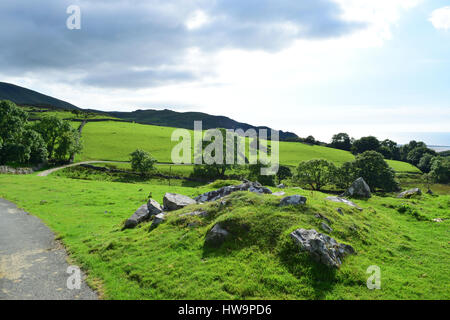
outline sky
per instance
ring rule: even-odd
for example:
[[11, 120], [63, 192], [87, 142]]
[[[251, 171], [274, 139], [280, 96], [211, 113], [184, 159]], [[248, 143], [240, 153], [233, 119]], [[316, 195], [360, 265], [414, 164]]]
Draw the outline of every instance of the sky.
[[[310, 135], [327, 143], [335, 133], [346, 132], [356, 138], [373, 134], [380, 139], [390, 138], [402, 144], [414, 139], [435, 145], [450, 145], [450, 1], [431, 0], [186, 0], [1, 0], [0, 5], [0, 80], [29, 88], [69, 102], [80, 107], [109, 111], [132, 111], [138, 109], [170, 109], [178, 111], [197, 111], [226, 116], [254, 125], [266, 125], [275, 129], [292, 131], [303, 137]], [[66, 9], [72, 5], [80, 6], [80, 29], [68, 29], [66, 23], [69, 16]]]

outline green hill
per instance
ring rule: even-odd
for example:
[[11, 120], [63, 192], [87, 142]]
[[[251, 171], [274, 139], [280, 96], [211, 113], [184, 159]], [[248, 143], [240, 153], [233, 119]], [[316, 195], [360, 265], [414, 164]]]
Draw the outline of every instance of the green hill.
[[2, 82], [0, 82], [0, 100], [9, 100], [19, 105], [24, 105], [42, 107], [50, 107], [68, 110], [74, 110], [79, 108], [67, 102], [45, 95], [32, 90], [11, 84]]
[[[138, 148], [141, 148], [149, 152], [160, 162], [171, 162], [171, 150], [178, 142], [171, 142], [171, 135], [174, 128], [129, 123], [111, 122], [90, 122], [84, 127], [83, 132], [84, 149], [81, 155], [76, 156], [76, 161], [97, 160], [108, 160], [127, 161], [129, 158], [129, 154]], [[354, 157], [350, 152], [319, 146], [313, 146], [305, 144], [293, 142], [280, 142], [280, 163], [285, 165], [296, 166], [302, 161], [318, 158], [325, 158], [339, 165], [347, 161], [351, 161]], [[416, 167], [404, 162], [387, 160], [394, 170], [401, 172], [420, 172]]]
[[[132, 121], [139, 123], [162, 126], [169, 127], [183, 128], [193, 130], [194, 128], [194, 121], [202, 121], [202, 125], [204, 130], [216, 128], [234, 129], [232, 130], [241, 129], [245, 131], [249, 129], [265, 129], [270, 130], [270, 127], [257, 127], [244, 123], [239, 122], [224, 116], [216, 116], [198, 112], [177, 112], [165, 109], [166, 110], [139, 110], [132, 112], [107, 112], [113, 116], [122, 119]], [[299, 138], [296, 134], [289, 132], [279, 131], [281, 141], [285, 140]], [[270, 136], [270, 131], [267, 132]]]
[[[325, 201], [326, 194], [298, 189], [285, 189], [286, 195], [301, 194], [308, 198], [305, 206], [279, 208], [280, 197], [240, 192], [232, 194], [222, 206], [219, 201], [204, 205], [195, 205], [168, 214], [167, 221], [155, 229], [150, 229], [151, 221], [135, 229], [121, 231], [124, 221], [145, 202], [150, 191], [160, 203], [165, 192], [176, 192], [192, 197], [209, 190], [209, 187], [193, 188], [143, 184], [133, 184], [78, 180], [54, 177], [0, 175], [0, 196], [15, 202], [21, 207], [42, 219], [57, 235], [67, 248], [74, 263], [86, 271], [88, 283], [100, 291], [104, 299], [349, 299], [450, 299], [448, 266], [450, 262], [448, 246], [449, 214], [449, 196], [437, 196], [424, 195], [417, 199], [400, 199], [375, 196], [368, 200], [354, 201], [363, 208], [362, 212], [343, 205]], [[314, 261], [294, 244], [289, 234], [298, 228], [321, 230], [319, 214], [326, 217], [332, 229], [328, 234], [339, 242], [351, 245], [358, 253], [345, 258], [340, 270], [330, 269]], [[232, 234], [220, 248], [205, 246], [205, 235], [219, 221], [228, 227]], [[366, 286], [368, 267], [374, 265], [381, 268], [381, 290], [369, 290]], [[204, 210], [209, 214], [205, 217], [181, 215], [194, 210]], [[436, 218], [448, 219], [440, 223], [432, 222]], [[337, 212], [338, 207], [342, 208], [342, 215]]]

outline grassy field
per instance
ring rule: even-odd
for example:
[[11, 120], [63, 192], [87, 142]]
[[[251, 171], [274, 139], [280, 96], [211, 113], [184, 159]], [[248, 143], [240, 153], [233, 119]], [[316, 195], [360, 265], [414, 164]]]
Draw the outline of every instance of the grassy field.
[[[121, 231], [122, 224], [146, 199], [150, 191], [158, 202], [165, 192], [175, 192], [191, 196], [210, 190], [209, 186], [196, 188], [143, 184], [132, 184], [68, 179], [55, 176], [48, 177], [0, 175], [0, 197], [10, 200], [40, 218], [54, 230], [67, 247], [73, 260], [87, 272], [89, 283], [103, 293], [103, 297], [109, 299], [429, 299], [450, 299], [450, 275], [447, 271], [450, 263], [450, 219], [441, 223], [431, 222], [432, 218], [450, 218], [450, 196], [423, 196], [417, 199], [408, 200], [377, 196], [365, 201], [355, 201], [365, 210], [361, 212], [344, 207], [344, 216], [335, 212], [339, 205], [325, 201], [326, 194], [296, 189], [286, 189], [286, 194], [302, 194], [308, 198], [307, 206], [279, 208], [279, 197], [246, 193], [234, 193], [224, 208], [213, 202], [201, 208], [209, 213], [209, 218], [181, 217], [181, 213], [195, 210], [197, 206], [170, 213], [168, 221], [152, 231], [149, 223], [132, 230]], [[289, 237], [289, 233], [299, 227], [319, 230], [320, 220], [314, 216], [319, 212], [331, 220], [332, 236], [341, 242], [350, 244], [357, 250], [357, 255], [347, 257], [340, 270], [331, 270], [314, 262], [305, 254], [301, 254]], [[205, 233], [220, 220], [236, 232], [219, 250], [204, 246]], [[366, 268], [377, 264], [381, 269], [381, 290], [368, 290], [366, 286]]]
[[[97, 160], [108, 160], [127, 161], [129, 158], [129, 154], [138, 148], [141, 148], [149, 152], [160, 162], [171, 162], [171, 150], [178, 142], [171, 142], [171, 135], [174, 128], [128, 123], [106, 122], [89, 123], [84, 127], [83, 132], [84, 149], [82, 154], [76, 157], [76, 161]], [[354, 157], [350, 152], [319, 146], [312, 146], [300, 143], [286, 142], [280, 142], [280, 163], [285, 165], [296, 166], [302, 161], [318, 158], [325, 158], [339, 165], [347, 161], [351, 161]], [[417, 168], [407, 163], [388, 160], [388, 162], [395, 171], [402, 172], [420, 172]]]

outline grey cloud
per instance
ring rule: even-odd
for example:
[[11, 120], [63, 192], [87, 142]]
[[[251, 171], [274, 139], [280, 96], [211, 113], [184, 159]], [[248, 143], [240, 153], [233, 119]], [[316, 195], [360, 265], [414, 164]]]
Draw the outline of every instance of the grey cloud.
[[[244, 0], [151, 0], [147, 1], [127, 0], [44, 0], [40, 1], [24, 0], [3, 0], [0, 4], [0, 67], [3, 73], [23, 74], [27, 72], [44, 72], [48, 71], [66, 73], [80, 72], [86, 75], [81, 83], [103, 87], [155, 86], [173, 82], [192, 80], [203, 74], [192, 74], [183, 64], [187, 49], [195, 46], [204, 52], [212, 52], [225, 48], [275, 51], [286, 47], [296, 39], [305, 38], [326, 38], [342, 36], [364, 26], [339, 19], [340, 7], [330, 0]], [[74, 3], [80, 5], [82, 13], [82, 30], [68, 30], [66, 26], [66, 8]], [[211, 17], [212, 22], [198, 29], [188, 30], [184, 23], [199, 8]], [[161, 67], [168, 67], [171, 71], [161, 71]], [[132, 71], [141, 68], [154, 71]], [[287, 23], [297, 28], [284, 28]]]

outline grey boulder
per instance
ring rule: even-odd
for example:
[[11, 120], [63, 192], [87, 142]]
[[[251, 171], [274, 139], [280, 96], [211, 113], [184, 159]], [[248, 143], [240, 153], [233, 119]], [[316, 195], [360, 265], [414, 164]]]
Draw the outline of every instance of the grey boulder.
[[417, 195], [422, 195], [422, 193], [421, 189], [418, 188], [414, 188], [409, 190], [399, 193], [401, 194], [398, 194], [397, 198], [410, 198]]
[[181, 216], [195, 216], [206, 217], [208, 216], [208, 212], [204, 211], [194, 211], [192, 212], [181, 214]]
[[165, 215], [165, 213], [159, 213], [161, 214], [157, 214], [154, 218], [152, 223], [151, 228], [155, 228], [166, 220]]
[[351, 207], [353, 207], [359, 210], [360, 211], [364, 210], [363, 209], [351, 201], [348, 200], [343, 198], [332, 196], [330, 196], [326, 198], [326, 200], [338, 203], [343, 203]]
[[352, 184], [343, 195], [344, 196], [355, 197], [366, 198], [370, 198], [371, 196], [371, 192], [370, 188], [363, 178], [361, 177], [360, 177], [352, 183]]
[[280, 203], [280, 206], [299, 205], [303, 205], [306, 204], [307, 198], [303, 196], [297, 195], [292, 195], [294, 196], [289, 196], [282, 199]]
[[322, 222], [320, 226], [321, 226], [321, 229], [329, 233], [330, 233], [334, 230], [331, 227], [324, 222]]
[[144, 204], [125, 222], [124, 229], [134, 228], [139, 224], [150, 219], [151, 216], [148, 209], [147, 204]]
[[243, 191], [248, 191], [256, 193], [265, 194], [272, 194], [272, 191], [268, 188], [263, 186], [258, 182], [254, 182], [246, 181], [239, 185], [230, 186], [226, 186], [216, 190], [205, 193], [195, 198], [197, 203], [201, 203], [215, 201], [224, 197], [234, 192]]
[[348, 255], [356, 253], [353, 247], [349, 245], [338, 243], [335, 239], [323, 234], [319, 233], [315, 230], [298, 229], [290, 234], [291, 238], [302, 248], [300, 249], [307, 251], [313, 259], [330, 267], [338, 268], [341, 266], [343, 258]]
[[283, 184], [279, 184], [277, 187], [277, 188], [282, 189], [286, 188], [287, 187]]
[[151, 216], [156, 215], [162, 212], [163, 212], [163, 210], [160, 204], [156, 201], [152, 199], [149, 199], [148, 204], [147, 202], [147, 207], [149, 212]]
[[219, 222], [213, 226], [213, 227], [207, 234], [205, 238], [205, 244], [216, 247], [220, 246], [229, 236], [231, 234], [221, 226]]
[[196, 201], [186, 196], [180, 194], [170, 193], [166, 193], [164, 196], [163, 201], [164, 209], [168, 211], [172, 211], [180, 209], [192, 204], [196, 204]]

